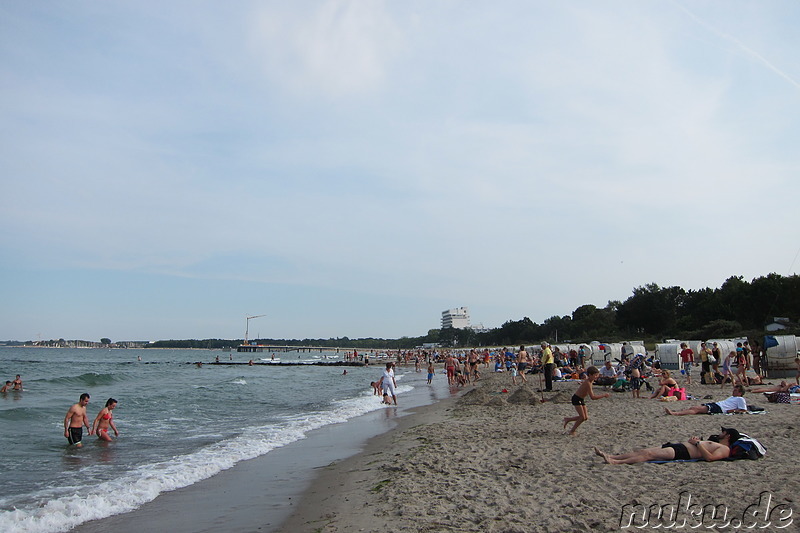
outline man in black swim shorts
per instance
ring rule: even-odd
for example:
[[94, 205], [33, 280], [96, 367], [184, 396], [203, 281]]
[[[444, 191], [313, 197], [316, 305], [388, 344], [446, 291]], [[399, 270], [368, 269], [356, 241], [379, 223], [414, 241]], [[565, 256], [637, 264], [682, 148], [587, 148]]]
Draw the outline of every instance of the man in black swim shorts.
[[84, 392], [80, 397], [79, 402], [71, 406], [66, 415], [64, 421], [64, 436], [68, 439], [68, 443], [77, 447], [82, 447], [81, 439], [82, 441], [83, 426], [90, 430], [88, 434], [92, 434], [88, 419], [86, 412], [86, 407], [89, 403], [90, 395]]
[[611, 464], [632, 464], [653, 461], [665, 461], [698, 459], [708, 461], [714, 461], [728, 458], [730, 454], [730, 447], [740, 436], [738, 431], [732, 428], [723, 428], [722, 432], [719, 437], [719, 442], [707, 440], [702, 440], [698, 437], [694, 436], [684, 443], [669, 443], [657, 448], [648, 448], [621, 454], [613, 455], [594, 448], [595, 454], [603, 458], [604, 462]]

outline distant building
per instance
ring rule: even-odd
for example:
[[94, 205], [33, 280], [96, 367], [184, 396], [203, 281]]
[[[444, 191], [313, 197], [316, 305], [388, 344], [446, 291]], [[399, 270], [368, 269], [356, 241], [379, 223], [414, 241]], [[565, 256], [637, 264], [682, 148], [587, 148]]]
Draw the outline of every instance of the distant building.
[[441, 321], [442, 325], [442, 329], [451, 328], [461, 329], [470, 328], [470, 319], [468, 307], [460, 307], [443, 311]]
[[769, 332], [773, 332], [787, 329], [791, 326], [791, 322], [789, 318], [783, 317], [774, 317], [772, 322], [766, 325], [765, 329]]
[[481, 323], [470, 327], [476, 333], [488, 333], [490, 330], [490, 328], [487, 328]]

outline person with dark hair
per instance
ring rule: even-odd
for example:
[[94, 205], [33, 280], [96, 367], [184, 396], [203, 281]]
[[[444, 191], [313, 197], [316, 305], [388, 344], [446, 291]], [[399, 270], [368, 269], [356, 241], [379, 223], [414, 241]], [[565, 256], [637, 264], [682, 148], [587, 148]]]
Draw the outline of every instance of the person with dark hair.
[[[387, 362], [381, 379], [383, 392], [383, 403], [397, 405], [396, 388], [396, 381], [394, 371], [395, 364], [392, 362]], [[390, 396], [392, 401], [388, 401]]]
[[108, 433], [109, 426], [114, 432], [116, 437], [118, 437], [119, 433], [113, 421], [113, 411], [117, 405], [118, 401], [110, 397], [106, 403], [104, 409], [103, 407], [95, 419], [89, 435], [96, 432], [98, 439], [109, 442], [112, 440]]
[[568, 434], [571, 436], [575, 436], [578, 427], [589, 418], [585, 400], [588, 395], [592, 400], [596, 400], [610, 397], [610, 393], [606, 393], [599, 395], [594, 394], [592, 386], [595, 380], [599, 377], [600, 373], [596, 367], [590, 366], [586, 371], [587, 375], [586, 379], [582, 381], [575, 393], [572, 397], [571, 402], [576, 409], [577, 415], [573, 417], [563, 417], [563, 425], [565, 429], [570, 422], [574, 423]]
[[723, 428], [717, 440], [703, 440], [696, 436], [691, 437], [684, 443], [668, 443], [658, 447], [641, 449], [626, 453], [613, 455], [602, 451], [595, 446], [594, 450], [595, 454], [603, 458], [604, 462], [610, 464], [632, 464], [653, 461], [667, 461], [701, 459], [709, 462], [726, 459], [731, 456], [731, 447], [740, 437], [739, 431], [732, 428]]
[[717, 414], [740, 413], [747, 412], [747, 404], [743, 397], [745, 390], [742, 385], [737, 384], [733, 388], [732, 395], [723, 401], [708, 403], [692, 407], [679, 411], [675, 411], [665, 408], [666, 415], [672, 415], [679, 416], [701, 414]]
[[64, 435], [68, 440], [69, 444], [81, 447], [81, 443], [84, 425], [89, 431], [90, 436], [92, 434], [86, 413], [86, 406], [89, 404], [90, 396], [87, 392], [80, 395], [79, 402], [71, 406], [66, 415], [64, 421]]

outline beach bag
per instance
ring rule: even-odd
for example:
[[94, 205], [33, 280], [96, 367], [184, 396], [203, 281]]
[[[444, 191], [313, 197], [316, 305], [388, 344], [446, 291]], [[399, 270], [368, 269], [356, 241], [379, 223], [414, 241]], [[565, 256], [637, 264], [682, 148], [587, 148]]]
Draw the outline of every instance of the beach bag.
[[769, 403], [780, 403], [789, 404], [791, 397], [789, 393], [777, 392], [775, 393], [767, 394], [767, 398]]
[[745, 435], [744, 435], [731, 445], [731, 452], [729, 458], [733, 460], [745, 459], [752, 460], [758, 460], [766, 454], [766, 449], [757, 440]]
[[687, 398], [686, 392], [685, 388], [672, 388], [667, 392], [667, 396], [672, 396], [676, 398], [678, 399], [676, 400], [686, 400]]
[[713, 355], [709, 354], [708, 357], [708, 363], [712, 365], [717, 363], [717, 360]]

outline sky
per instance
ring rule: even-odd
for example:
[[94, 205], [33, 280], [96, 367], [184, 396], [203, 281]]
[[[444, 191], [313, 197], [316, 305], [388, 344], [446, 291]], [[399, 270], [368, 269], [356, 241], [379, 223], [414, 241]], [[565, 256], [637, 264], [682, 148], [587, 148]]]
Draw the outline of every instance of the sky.
[[1, 2], [0, 20], [0, 340], [77, 339], [145, 340], [243, 337], [249, 315], [249, 338], [416, 337], [440, 327], [443, 310], [467, 305], [474, 323], [492, 327], [525, 317], [539, 323], [554, 315], [569, 315], [579, 306], [629, 298], [634, 288], [650, 283], [693, 290], [719, 287], [730, 276], [795, 275], [800, 267], [800, 4], [792, 0], [500, 1], [144, 1]]

